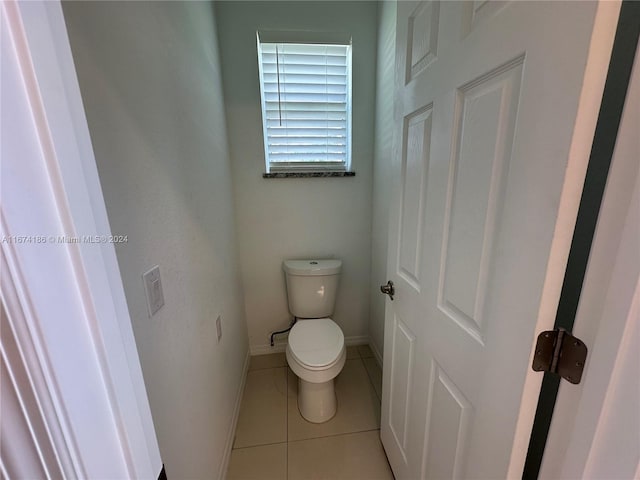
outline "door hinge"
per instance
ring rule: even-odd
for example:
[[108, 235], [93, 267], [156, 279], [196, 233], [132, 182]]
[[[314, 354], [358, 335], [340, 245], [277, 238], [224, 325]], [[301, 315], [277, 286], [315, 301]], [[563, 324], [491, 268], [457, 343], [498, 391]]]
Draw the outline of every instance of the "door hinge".
[[555, 373], [571, 383], [576, 384], [580, 383], [587, 355], [587, 347], [582, 341], [563, 329], [560, 328], [555, 330], [542, 332], [538, 337], [532, 367], [533, 371], [541, 371]]

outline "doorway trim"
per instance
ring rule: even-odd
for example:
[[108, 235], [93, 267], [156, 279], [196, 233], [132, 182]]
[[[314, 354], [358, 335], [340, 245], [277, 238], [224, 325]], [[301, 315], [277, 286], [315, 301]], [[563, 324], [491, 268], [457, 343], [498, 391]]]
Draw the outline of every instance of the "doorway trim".
[[[22, 361], [30, 374], [40, 376], [33, 384], [37, 399], [52, 406], [42, 409], [47, 425], [61, 433], [49, 436], [64, 456], [61, 467], [68, 476], [94, 477], [109, 467], [111, 472], [126, 472], [118, 476], [156, 478], [162, 464], [114, 248], [106, 239], [110, 229], [60, 1], [22, 2], [11, 0], [0, 5], [6, 42], [2, 46], [11, 53], [1, 60], [13, 83], [2, 84], [12, 101], [3, 102], [3, 117], [19, 111], [22, 117], [14, 117], [15, 131], [24, 136], [6, 137], [25, 148], [8, 149], [3, 162], [21, 187], [13, 189], [4, 188], [0, 232], [4, 238], [30, 236], [34, 242], [52, 244], [47, 248], [27, 250], [18, 242], [2, 242], [3, 285], [11, 281], [21, 295], [10, 299], [2, 294], [5, 307], [10, 300], [16, 325], [20, 322], [19, 346], [31, 356], [12, 357], [18, 367]], [[30, 458], [20, 455], [14, 458], [21, 469]], [[24, 185], [31, 187], [29, 202], [24, 200]], [[34, 437], [34, 445], [47, 440], [45, 435]], [[28, 421], [31, 417], [32, 410], [22, 410]], [[81, 243], [79, 237], [101, 240]]]
[[[622, 116], [640, 32], [640, 24], [636, 21], [640, 16], [640, 3], [629, 0], [623, 0], [618, 21], [602, 99], [582, 193], [554, 325], [554, 328], [562, 328], [568, 331], [572, 330], [579, 302], [593, 240]], [[525, 462], [522, 478], [527, 480], [538, 478], [560, 384], [560, 376], [545, 372], [542, 382]]]

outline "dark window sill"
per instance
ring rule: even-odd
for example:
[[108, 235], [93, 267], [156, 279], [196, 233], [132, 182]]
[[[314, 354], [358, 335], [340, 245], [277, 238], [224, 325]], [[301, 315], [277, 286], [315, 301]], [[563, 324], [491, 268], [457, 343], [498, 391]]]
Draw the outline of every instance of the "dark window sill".
[[283, 172], [263, 173], [263, 178], [321, 178], [344, 177], [354, 177], [356, 172], [332, 171], [327, 171], [325, 172]]

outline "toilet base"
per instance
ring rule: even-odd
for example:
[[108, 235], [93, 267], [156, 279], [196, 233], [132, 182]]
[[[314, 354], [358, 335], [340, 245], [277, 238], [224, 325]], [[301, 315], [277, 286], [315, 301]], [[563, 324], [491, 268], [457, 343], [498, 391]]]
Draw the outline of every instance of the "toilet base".
[[320, 383], [314, 383], [308, 382], [298, 377], [298, 407], [301, 414], [307, 421], [314, 423], [322, 423], [328, 421], [335, 415], [337, 408], [337, 401], [334, 386], [334, 379]]

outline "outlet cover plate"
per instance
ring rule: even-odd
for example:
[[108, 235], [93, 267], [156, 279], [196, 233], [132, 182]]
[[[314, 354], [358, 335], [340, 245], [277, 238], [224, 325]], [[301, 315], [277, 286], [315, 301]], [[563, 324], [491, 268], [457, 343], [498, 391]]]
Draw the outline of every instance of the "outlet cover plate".
[[164, 304], [164, 299], [160, 275], [159, 265], [156, 265], [143, 274], [143, 278], [149, 315], [151, 318]]

